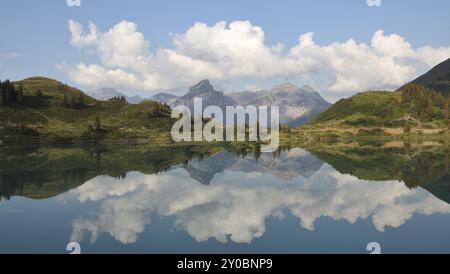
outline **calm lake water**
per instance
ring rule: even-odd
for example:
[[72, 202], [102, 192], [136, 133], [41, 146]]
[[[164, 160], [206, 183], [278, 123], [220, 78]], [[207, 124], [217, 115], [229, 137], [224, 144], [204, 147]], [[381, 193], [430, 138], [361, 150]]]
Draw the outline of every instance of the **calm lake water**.
[[223, 148], [182, 147], [148, 150], [144, 148], [55, 148], [5, 149], [1, 151], [0, 253], [68, 253], [65, 246], [70, 242], [79, 242], [83, 253], [368, 253], [365, 248], [369, 242], [379, 242], [383, 253], [450, 253], [450, 185], [448, 148], [406, 146], [402, 147], [323, 149], [310, 150], [291, 148], [274, 154], [246, 153]]

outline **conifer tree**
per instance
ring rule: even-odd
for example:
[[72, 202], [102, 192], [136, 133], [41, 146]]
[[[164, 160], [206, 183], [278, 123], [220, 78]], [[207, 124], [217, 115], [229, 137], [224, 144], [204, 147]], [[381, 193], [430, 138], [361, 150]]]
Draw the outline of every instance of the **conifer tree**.
[[450, 112], [449, 103], [449, 99], [445, 99], [444, 104], [444, 110], [445, 120], [447, 121], [449, 120]]
[[102, 128], [101, 123], [100, 117], [97, 116], [95, 122], [95, 130], [97, 131], [101, 131]]
[[79, 101], [80, 102], [78, 102], [81, 107], [85, 106], [85, 102], [83, 94], [80, 94]]
[[23, 89], [22, 85], [19, 85], [19, 88], [17, 94], [17, 102], [20, 104], [22, 104], [24, 99]]
[[68, 105], [68, 98], [66, 93], [64, 92], [62, 101], [61, 103], [62, 107], [67, 107]]

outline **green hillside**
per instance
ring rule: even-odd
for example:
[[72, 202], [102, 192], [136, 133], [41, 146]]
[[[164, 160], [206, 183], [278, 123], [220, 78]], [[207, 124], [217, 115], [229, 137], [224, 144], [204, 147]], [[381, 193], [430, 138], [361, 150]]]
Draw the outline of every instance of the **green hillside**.
[[152, 101], [145, 101], [136, 105], [130, 105], [122, 98], [115, 98], [105, 102], [95, 100], [79, 90], [52, 79], [41, 77], [35, 77], [11, 83], [6, 82], [1, 83], [2, 91], [0, 110], [0, 141], [5, 142], [60, 142], [64, 143], [77, 141], [86, 142], [129, 140], [158, 141], [169, 142], [169, 135], [172, 122], [170, 116], [170, 108]]
[[373, 91], [360, 93], [350, 98], [340, 100], [326, 111], [320, 114], [308, 124], [305, 128], [338, 128], [342, 129], [349, 128], [372, 128], [376, 127], [395, 128], [403, 128], [407, 132], [411, 129], [446, 129], [449, 124], [449, 99], [443, 96], [439, 93], [431, 89], [418, 85], [412, 84], [404, 87], [401, 91], [392, 92], [384, 91]]
[[445, 95], [450, 95], [450, 58], [435, 67], [425, 74], [394, 92], [382, 91], [372, 91], [360, 93], [350, 98], [340, 100], [326, 111], [319, 115], [303, 128], [308, 129], [315, 129], [319, 128], [331, 130], [336, 129], [340, 129], [357, 128], [361, 129], [368, 128], [390, 128], [403, 129], [404, 133], [408, 133], [412, 130], [421, 131], [440, 130], [449, 128], [449, 98]]

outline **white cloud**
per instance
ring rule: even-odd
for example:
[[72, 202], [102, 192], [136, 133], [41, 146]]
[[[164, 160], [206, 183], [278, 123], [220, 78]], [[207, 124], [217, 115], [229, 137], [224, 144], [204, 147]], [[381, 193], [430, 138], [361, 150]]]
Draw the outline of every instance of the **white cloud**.
[[186, 88], [205, 78], [209, 78], [218, 82], [254, 78], [254, 80], [283, 76], [308, 80], [331, 96], [344, 96], [360, 90], [392, 88], [398, 87], [423, 72], [423, 68], [429, 68], [450, 57], [450, 48], [435, 48], [429, 47], [415, 48], [401, 36], [394, 34], [386, 36], [382, 30], [375, 32], [370, 44], [360, 43], [351, 38], [345, 42], [322, 46], [314, 42], [314, 33], [307, 33], [300, 36], [297, 45], [284, 52], [284, 45], [280, 43], [274, 46], [266, 45], [264, 30], [248, 21], [220, 22], [211, 26], [201, 23], [196, 23], [184, 33], [173, 35], [173, 48], [163, 48], [152, 51], [148, 41], [133, 22], [122, 21], [103, 33], [93, 23], [89, 23], [89, 31], [85, 33], [80, 23], [70, 20], [69, 28], [72, 35], [71, 44], [76, 47], [92, 49], [99, 55], [100, 64], [79, 64], [78, 66], [65, 68], [70, 78], [78, 84], [96, 87], [105, 86], [106, 83], [112, 83], [124, 88], [153, 91]]

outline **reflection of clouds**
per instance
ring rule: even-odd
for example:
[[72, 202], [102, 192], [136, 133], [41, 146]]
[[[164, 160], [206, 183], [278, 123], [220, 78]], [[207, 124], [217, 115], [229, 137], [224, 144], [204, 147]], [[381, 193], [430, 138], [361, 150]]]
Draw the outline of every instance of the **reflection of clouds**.
[[101, 203], [100, 213], [92, 219], [78, 219], [73, 222], [72, 241], [82, 241], [84, 232], [89, 232], [93, 242], [103, 233], [107, 233], [122, 243], [132, 243], [137, 241], [138, 236], [150, 222], [150, 212], [156, 212], [162, 216], [175, 216], [177, 227], [186, 231], [199, 242], [214, 238], [221, 242], [227, 242], [229, 237], [233, 242], [248, 243], [265, 233], [265, 220], [270, 217], [283, 218], [282, 210], [288, 210], [299, 219], [302, 227], [313, 230], [315, 221], [324, 216], [353, 223], [360, 219], [371, 218], [376, 228], [381, 232], [387, 227], [399, 227], [415, 214], [450, 213], [450, 206], [422, 189], [409, 189], [402, 183], [393, 181], [387, 182], [375, 182], [360, 180], [350, 175], [343, 175], [325, 164], [321, 169], [309, 178], [298, 178], [290, 182], [267, 175], [255, 173], [243, 179], [245, 174], [228, 170], [215, 178], [211, 185], [205, 186], [190, 178], [187, 172], [180, 169], [161, 175], [144, 175], [137, 173], [130, 174], [127, 178], [119, 181], [106, 177], [98, 177], [65, 194], [62, 199], [76, 199], [81, 202], [96, 201]]

